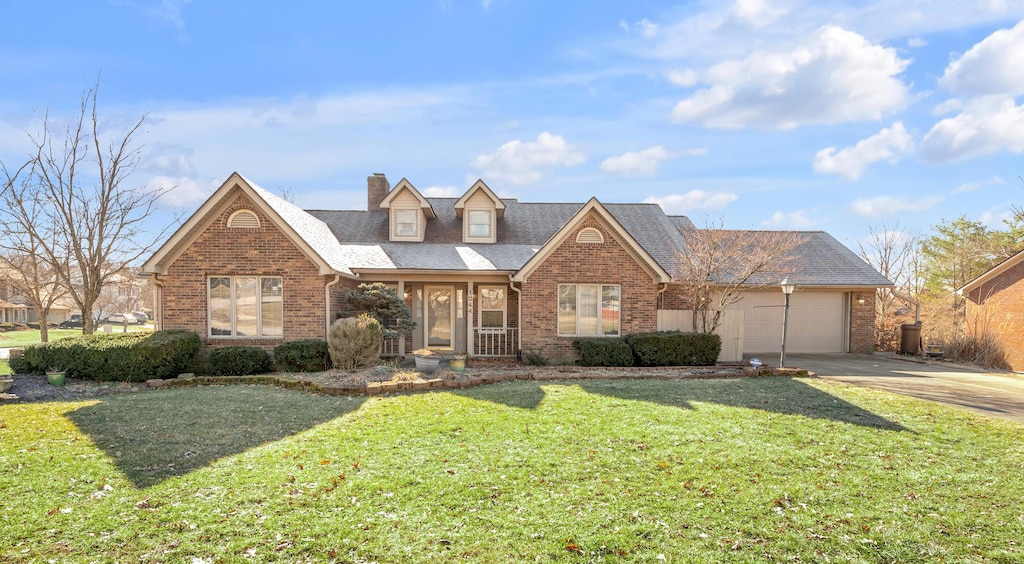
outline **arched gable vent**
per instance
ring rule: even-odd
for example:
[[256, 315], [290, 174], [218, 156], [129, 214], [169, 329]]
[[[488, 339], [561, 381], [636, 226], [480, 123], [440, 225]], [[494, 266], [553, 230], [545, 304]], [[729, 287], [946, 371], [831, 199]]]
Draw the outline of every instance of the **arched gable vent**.
[[579, 232], [576, 238], [576, 243], [595, 244], [605, 243], [601, 232], [594, 228], [585, 228]]
[[254, 229], [260, 227], [260, 222], [258, 216], [250, 210], [243, 209], [235, 212], [230, 216], [227, 222], [227, 227], [234, 229]]

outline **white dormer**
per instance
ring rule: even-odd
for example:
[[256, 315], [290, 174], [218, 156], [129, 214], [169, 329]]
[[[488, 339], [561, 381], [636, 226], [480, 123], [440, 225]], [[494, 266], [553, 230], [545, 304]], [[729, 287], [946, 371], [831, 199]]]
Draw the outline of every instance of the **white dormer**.
[[478, 180], [455, 204], [456, 216], [462, 219], [463, 225], [463, 243], [496, 243], [496, 236], [497, 220], [503, 216], [505, 205], [489, 188], [482, 180]]
[[389, 210], [389, 241], [398, 241], [421, 242], [424, 240], [427, 219], [432, 219], [436, 217], [430, 204], [404, 177], [380, 204], [381, 209]]

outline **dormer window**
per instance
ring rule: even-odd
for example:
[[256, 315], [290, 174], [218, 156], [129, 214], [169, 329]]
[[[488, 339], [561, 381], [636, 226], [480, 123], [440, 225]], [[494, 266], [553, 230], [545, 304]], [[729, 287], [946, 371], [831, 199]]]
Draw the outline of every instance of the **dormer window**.
[[489, 210], [470, 210], [465, 213], [468, 217], [468, 238], [473, 239], [478, 238], [492, 240], [492, 219], [493, 213]]
[[419, 211], [414, 209], [395, 209], [393, 212], [393, 219], [394, 233], [395, 237], [418, 237], [418, 225]]
[[464, 195], [457, 200], [454, 207], [456, 215], [463, 223], [463, 243], [496, 243], [496, 222], [503, 217], [506, 205], [479, 179]]

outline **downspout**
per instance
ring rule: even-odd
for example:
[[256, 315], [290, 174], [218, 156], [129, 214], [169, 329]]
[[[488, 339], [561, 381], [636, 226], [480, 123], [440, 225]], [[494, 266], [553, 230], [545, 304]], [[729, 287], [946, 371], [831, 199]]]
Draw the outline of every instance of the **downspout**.
[[521, 290], [514, 287], [513, 275], [509, 275], [510, 284], [509, 285], [510, 289], [517, 293], [517, 321], [519, 332], [519, 336], [516, 351], [516, 356], [517, 362], [521, 362], [522, 358], [522, 339], [524, 331], [522, 315], [522, 297]]
[[155, 317], [154, 330], [163, 330], [163, 324], [162, 305], [163, 297], [163, 282], [159, 279], [159, 275], [154, 271], [152, 279], [157, 292], [154, 292], [153, 302], [154, 314]]
[[335, 274], [335, 279], [325, 285], [325, 316], [326, 324], [324, 337], [325, 341], [329, 337], [331, 324], [330, 291], [331, 287], [340, 281], [340, 274]]

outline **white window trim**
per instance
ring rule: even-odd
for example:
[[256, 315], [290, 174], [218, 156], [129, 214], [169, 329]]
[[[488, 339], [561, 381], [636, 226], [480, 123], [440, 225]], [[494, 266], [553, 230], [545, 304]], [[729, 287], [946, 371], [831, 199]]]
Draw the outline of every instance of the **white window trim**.
[[[571, 283], [559, 284], [556, 291], [556, 329], [558, 337], [592, 337], [599, 338], [603, 337], [614, 338], [622, 336], [621, 326], [622, 316], [622, 292], [620, 284]], [[599, 332], [593, 335], [579, 333], [580, 323], [580, 286], [597, 286], [599, 299], [598, 304], [598, 320], [597, 320]], [[575, 303], [576, 322], [575, 323], [576, 332], [572, 334], [561, 333], [561, 329], [558, 325], [557, 317], [558, 301], [562, 288], [568, 286], [575, 287], [576, 298]], [[602, 324], [601, 312], [603, 311], [603, 304], [601, 304], [600, 297], [603, 293], [606, 287], [616, 287], [619, 291], [619, 314], [617, 318], [616, 333], [613, 335], [607, 335], [600, 331]]]
[[[242, 340], [251, 339], [267, 339], [280, 340], [284, 338], [283, 332], [284, 298], [284, 285], [282, 276], [240, 275], [208, 275], [206, 284], [207, 296], [207, 334], [210, 339]], [[237, 299], [235, 293], [235, 278], [256, 278], [259, 298], [256, 302], [257, 310], [257, 336], [242, 336], [236, 335], [237, 329]], [[274, 279], [281, 279], [282, 295], [282, 335], [263, 336], [263, 316], [262, 283], [264, 279]], [[212, 324], [212, 302], [210, 294], [210, 281], [214, 278], [228, 278], [231, 295], [230, 299], [231, 307], [231, 335], [214, 335]]]
[[[503, 286], [478, 286], [477, 294], [480, 303], [477, 309], [477, 330], [481, 333], [503, 333], [507, 331], [508, 325], [508, 314], [507, 310], [508, 292], [507, 287]], [[499, 311], [495, 309], [489, 309], [485, 310], [483, 307], [483, 289], [500, 289], [502, 292], [502, 306], [503, 322], [501, 327], [483, 327], [482, 319], [484, 311]]]

